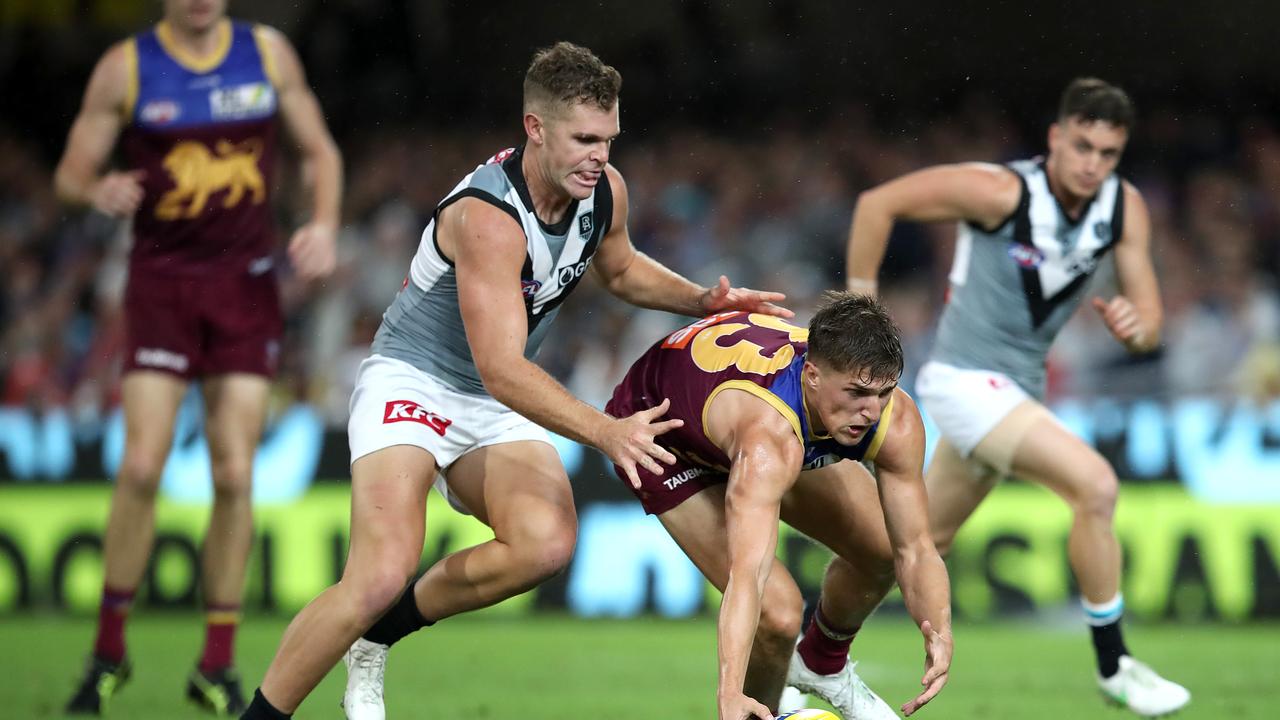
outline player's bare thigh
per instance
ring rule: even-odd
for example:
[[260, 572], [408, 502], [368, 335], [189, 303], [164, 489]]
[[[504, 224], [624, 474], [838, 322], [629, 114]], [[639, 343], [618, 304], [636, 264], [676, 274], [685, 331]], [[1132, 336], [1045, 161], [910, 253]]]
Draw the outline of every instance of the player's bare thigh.
[[140, 370], [127, 373], [122, 381], [122, 401], [126, 425], [127, 455], [142, 455], [161, 464], [167, 456], [171, 445], [177, 413], [187, 389], [188, 382], [178, 375], [161, 371]]
[[[729, 551], [725, 502], [727, 484], [718, 484], [709, 487], [684, 500], [680, 505], [659, 515], [659, 519], [675, 541], [709, 581], [722, 593], [727, 585], [729, 574]], [[765, 591], [767, 597], [799, 598], [799, 589], [786, 567], [775, 558], [770, 570]]]
[[812, 470], [801, 472], [796, 483], [783, 497], [782, 517], [785, 522], [847, 559], [868, 557], [887, 561], [893, 557], [881, 507], [876, 481], [862, 464], [846, 460]]
[[532, 440], [522, 440], [485, 446], [468, 452], [456, 460], [445, 472], [450, 491], [477, 518], [493, 529], [499, 538], [519, 526], [528, 529], [531, 524], [555, 523], [562, 528], [576, 529], [576, 515], [570, 482], [557, 451], [548, 443]]
[[981, 464], [974, 468], [979, 472], [984, 467], [993, 470], [1001, 476], [1006, 475], [1012, 470], [1016, 453], [1029, 433], [1044, 420], [1056, 425], [1057, 421], [1049, 411], [1041, 403], [1027, 398], [1017, 405], [986, 434], [975, 447], [970, 458]]
[[426, 499], [436, 473], [435, 458], [421, 447], [401, 444], [389, 446], [369, 453], [357, 459], [352, 465], [352, 482], [351, 543], [344, 578], [365, 573], [406, 572], [405, 583], [417, 566], [421, 553], [425, 529]]
[[929, 500], [931, 530], [940, 552], [946, 552], [959, 529], [996, 485], [1009, 473], [1017, 450], [1033, 427], [1044, 418], [1052, 418], [1044, 406], [1028, 398], [1019, 403], [980, 440], [969, 457], [965, 457], [945, 438], [938, 443], [925, 479]]
[[216, 465], [231, 464], [235, 473], [251, 473], [252, 459], [265, 422], [269, 389], [269, 380], [261, 375], [246, 373], [232, 373], [204, 378], [202, 382], [206, 413], [206, 433], [209, 441], [212, 461]]
[[1044, 408], [1042, 412], [1033, 417], [1019, 439], [1010, 461], [1011, 472], [1019, 477], [1042, 484], [1075, 505], [1082, 503], [1100, 504], [1102, 512], [1109, 513], [1114, 502], [1116, 480], [1113, 469], [1100, 453], [1073, 433]]

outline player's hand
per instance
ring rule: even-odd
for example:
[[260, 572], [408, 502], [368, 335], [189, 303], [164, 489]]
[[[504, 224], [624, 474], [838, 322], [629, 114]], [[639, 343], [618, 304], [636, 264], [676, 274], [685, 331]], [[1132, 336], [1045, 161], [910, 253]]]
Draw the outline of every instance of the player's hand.
[[308, 281], [326, 277], [333, 272], [336, 264], [336, 228], [326, 223], [313, 221], [298, 229], [291, 238], [288, 247], [289, 257], [299, 277]]
[[745, 288], [732, 288], [727, 276], [721, 275], [717, 286], [710, 288], [703, 293], [700, 304], [706, 316], [718, 312], [736, 310], [759, 313], [786, 318], [794, 317], [792, 310], [773, 304], [786, 298], [782, 293], [753, 290]]
[[936, 696], [947, 682], [953, 650], [953, 642], [949, 633], [945, 634], [937, 632], [929, 621], [925, 619], [920, 628], [925, 639], [926, 657], [925, 663], [926, 671], [921, 683], [925, 688], [923, 692], [900, 708], [905, 716], [909, 716]]
[[671, 405], [669, 399], [664, 399], [660, 405], [636, 413], [628, 417], [616, 419], [605, 429], [598, 446], [625, 474], [633, 487], [639, 489], [641, 485], [636, 467], [640, 465], [653, 474], [662, 474], [662, 469], [657, 460], [670, 465], [676, 462], [675, 456], [655, 442], [653, 438], [684, 425], [683, 420], [677, 419], [654, 422], [665, 414]]
[[719, 720], [773, 720], [773, 716], [766, 706], [741, 693], [733, 693], [718, 697]]
[[1109, 302], [1095, 296], [1092, 300], [1092, 304], [1095, 310], [1099, 313], [1114, 337], [1130, 349], [1139, 349], [1145, 347], [1145, 338], [1140, 317], [1134, 304], [1128, 299], [1122, 295], [1116, 295]]
[[111, 172], [96, 181], [89, 191], [89, 202], [94, 209], [108, 216], [122, 218], [131, 216], [136, 212], [144, 197], [144, 191], [141, 183], [146, 174], [144, 170], [133, 170], [125, 172]]

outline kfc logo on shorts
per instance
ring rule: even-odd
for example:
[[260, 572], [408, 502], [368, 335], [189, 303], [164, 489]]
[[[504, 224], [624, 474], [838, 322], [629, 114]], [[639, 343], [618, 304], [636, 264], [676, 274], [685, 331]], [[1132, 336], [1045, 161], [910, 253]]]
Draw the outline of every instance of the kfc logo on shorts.
[[1020, 267], [1027, 269], [1038, 268], [1044, 260], [1044, 255], [1038, 248], [1018, 243], [1009, 245], [1008, 254]]
[[452, 420], [426, 410], [415, 402], [404, 400], [402, 401], [390, 401], [386, 403], [384, 414], [383, 424], [387, 424], [399, 422], [414, 422], [424, 425], [443, 437], [447, 428], [452, 424]]

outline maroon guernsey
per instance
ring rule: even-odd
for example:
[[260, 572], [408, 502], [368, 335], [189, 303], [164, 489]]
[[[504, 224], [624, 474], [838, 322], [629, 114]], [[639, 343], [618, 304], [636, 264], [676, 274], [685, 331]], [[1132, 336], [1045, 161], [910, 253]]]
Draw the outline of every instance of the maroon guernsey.
[[188, 57], [170, 41], [166, 24], [135, 36], [127, 47], [134, 61], [136, 85], [131, 92], [129, 124], [122, 135], [122, 150], [130, 168], [143, 170], [145, 197], [134, 218], [133, 270], [204, 274], [249, 272], [269, 264], [275, 241], [268, 194], [273, 178], [277, 126], [275, 90], [271, 80], [271, 65], [252, 25], [227, 22], [221, 31], [222, 44], [212, 60], [202, 64]]
[[827, 436], [813, 435], [801, 387], [801, 374], [807, 350], [808, 331], [771, 316], [738, 311], [708, 316], [670, 335], [653, 346], [632, 365], [605, 408], [613, 417], [624, 417], [660, 404], [665, 399], [672, 401], [666, 417], [683, 419], [684, 425], [659, 437], [657, 442], [677, 456], [678, 462], [657, 476], [637, 466], [642, 488], [635, 491], [648, 513], [661, 514], [706, 487], [727, 481], [729, 457], [705, 435], [704, 414], [713, 399], [723, 390], [734, 389], [748, 392], [766, 401], [789, 421], [805, 451], [803, 470], [816, 468], [843, 459], [873, 459], [880, 446], [893, 412], [892, 400], [858, 445], [844, 446]]

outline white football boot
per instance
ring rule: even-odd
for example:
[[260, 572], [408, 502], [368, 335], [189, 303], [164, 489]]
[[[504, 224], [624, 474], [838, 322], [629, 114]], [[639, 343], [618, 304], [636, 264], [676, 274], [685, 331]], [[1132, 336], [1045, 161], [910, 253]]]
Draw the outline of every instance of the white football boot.
[[782, 714], [808, 708], [808, 696], [788, 684], [784, 689], [780, 698], [778, 712]]
[[341, 704], [348, 720], [385, 720], [385, 709], [383, 697], [385, 664], [390, 647], [358, 637], [342, 658], [348, 673], [347, 685]]
[[898, 720], [898, 714], [866, 685], [855, 671], [856, 664], [846, 659], [845, 665], [837, 674], [821, 675], [809, 669], [798, 652], [793, 652], [786, 683], [804, 693], [815, 695], [832, 705], [845, 720]]
[[1119, 658], [1119, 671], [1109, 678], [1098, 677], [1099, 688], [1109, 701], [1144, 717], [1155, 717], [1175, 712], [1189, 703], [1191, 695], [1185, 687], [1160, 677], [1152, 668], [1125, 654]]

